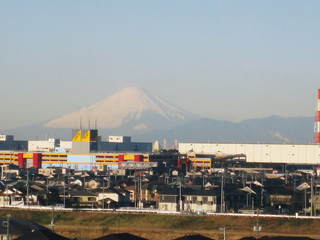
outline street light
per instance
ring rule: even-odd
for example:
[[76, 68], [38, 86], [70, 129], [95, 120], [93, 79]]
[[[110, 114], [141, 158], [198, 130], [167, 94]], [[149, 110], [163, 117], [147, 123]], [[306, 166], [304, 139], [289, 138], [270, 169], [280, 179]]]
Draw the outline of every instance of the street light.
[[279, 205], [278, 209], [279, 207], [279, 215], [281, 212], [281, 205]]
[[52, 206], [51, 219], [51, 221], [49, 225], [52, 229], [53, 233], [54, 231], [54, 225], [55, 227], [54, 220], [54, 206]]
[[3, 221], [3, 227], [6, 227], [6, 235], [7, 235], [6, 239], [9, 240], [10, 238], [10, 222], [11, 214], [7, 214], [6, 217], [7, 215], [7, 220]]
[[223, 240], [226, 240], [226, 227], [224, 226], [225, 227], [220, 227], [219, 230], [222, 231], [223, 231]]
[[259, 223], [259, 211], [258, 209], [257, 214], [256, 225], [253, 226], [253, 230], [256, 234], [256, 238], [257, 238], [259, 233], [260, 231], [261, 233], [262, 227]]

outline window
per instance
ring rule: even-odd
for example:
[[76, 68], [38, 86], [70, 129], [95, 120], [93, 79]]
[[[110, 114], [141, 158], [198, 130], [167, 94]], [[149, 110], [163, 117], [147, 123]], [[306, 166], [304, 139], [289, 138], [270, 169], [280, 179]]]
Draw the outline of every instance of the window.
[[208, 197], [203, 197], [202, 199], [204, 204], [207, 204], [208, 200]]
[[195, 203], [197, 202], [197, 197], [195, 196], [193, 197], [192, 198], [192, 202]]
[[161, 202], [166, 202], [175, 203], [176, 201], [176, 196], [172, 195], [162, 195], [160, 199]]

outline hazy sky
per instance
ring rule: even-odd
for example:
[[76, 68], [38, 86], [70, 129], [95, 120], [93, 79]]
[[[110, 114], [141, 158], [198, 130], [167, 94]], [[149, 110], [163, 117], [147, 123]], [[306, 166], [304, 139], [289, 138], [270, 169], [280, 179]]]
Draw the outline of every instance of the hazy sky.
[[0, 2], [0, 113], [0, 130], [40, 122], [66, 113], [96, 102], [125, 87], [132, 86], [142, 87], [192, 112], [218, 119], [236, 120], [273, 115], [290, 116], [313, 116], [315, 109], [315, 99], [316, 89], [320, 87], [320, 1], [271, 0], [259, 1], [255, 0], [213, 1], [164, 0], [160, 1], [82, 0], [47, 0], [29, 1], [10, 0]]

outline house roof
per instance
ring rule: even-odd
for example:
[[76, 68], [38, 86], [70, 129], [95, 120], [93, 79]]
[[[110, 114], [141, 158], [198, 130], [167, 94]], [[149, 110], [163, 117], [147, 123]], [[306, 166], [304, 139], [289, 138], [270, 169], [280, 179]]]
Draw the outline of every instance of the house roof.
[[121, 233], [117, 234], [113, 234], [105, 236], [95, 239], [96, 240], [147, 240], [147, 239], [140, 237], [137, 236], [129, 233]]
[[312, 238], [306, 237], [301, 237], [285, 236], [278, 236], [272, 237], [264, 236], [260, 238], [250, 237], [246, 237], [239, 239], [242, 240], [313, 240]]
[[46, 230], [40, 229], [42, 230], [34, 230], [16, 239], [17, 240], [28, 240], [32, 239], [43, 240], [68, 240], [68, 238], [66, 238], [60, 235], [56, 234], [50, 230]]
[[174, 239], [175, 240], [212, 240], [212, 239], [202, 235], [188, 235]]
[[[11, 234], [18, 235], [22, 235], [30, 232], [33, 230], [49, 230], [49, 229], [32, 221], [26, 219], [22, 219], [10, 218], [9, 223], [9, 230]], [[5, 218], [0, 218], [0, 234], [6, 234], [7, 230], [6, 223], [7, 219]]]
[[[70, 190], [72, 191], [66, 191], [66, 194], [69, 194], [74, 197], [77, 196], [97, 196], [97, 195], [91, 192], [85, 191], [86, 190], [80, 191], [77, 190], [75, 191]], [[61, 193], [60, 194], [61, 196]]]

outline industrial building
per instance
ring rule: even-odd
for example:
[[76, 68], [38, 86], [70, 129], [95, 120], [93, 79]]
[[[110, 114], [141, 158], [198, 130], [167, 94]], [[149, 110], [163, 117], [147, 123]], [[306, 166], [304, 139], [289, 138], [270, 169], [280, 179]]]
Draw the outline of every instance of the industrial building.
[[0, 150], [11, 150], [22, 151], [26, 151], [28, 148], [28, 141], [26, 141], [14, 140], [14, 136], [12, 135], [0, 135]]
[[78, 169], [88, 170], [108, 167], [111, 168], [117, 168], [119, 162], [124, 162], [128, 161], [137, 162], [149, 162], [149, 155], [152, 150], [152, 143], [131, 142], [131, 137], [125, 136], [110, 136], [107, 141], [101, 141], [101, 137], [98, 136], [98, 131], [93, 129], [85, 130], [81, 130], [74, 131], [74, 135], [71, 141], [61, 141], [58, 139], [54, 139], [31, 141], [23, 141], [23, 148], [17, 148], [17, 143], [13, 141], [13, 136], [2, 136], [2, 146], [0, 140], [0, 145], [4, 151], [0, 151], [0, 164], [15, 164], [22, 168], [27, 168], [31, 167], [38, 168], [50, 166], [68, 167]]
[[315, 165], [320, 164], [320, 144], [263, 144], [221, 143], [179, 143], [179, 154], [196, 155], [207, 155], [214, 156], [220, 158], [228, 158], [228, 156], [244, 156], [246, 162], [251, 163], [267, 163], [290, 164], [299, 164], [303, 165], [306, 164]]
[[96, 152], [137, 152], [148, 153], [152, 152], [152, 143], [144, 142], [132, 142], [131, 137], [127, 136], [109, 136], [108, 141], [102, 141], [100, 136], [98, 136], [98, 130], [85, 130], [87, 131], [79, 130], [75, 131], [73, 135], [72, 144], [72, 153], [81, 154]]
[[[235, 159], [235, 158], [243, 160], [248, 163], [278, 164], [299, 165], [316, 165], [320, 164], [320, 88], [317, 91], [317, 106], [315, 120], [315, 131], [314, 140], [315, 144], [266, 144], [254, 143], [250, 144], [244, 143], [179, 143], [178, 149], [180, 154], [187, 155], [193, 166], [209, 168], [212, 164], [212, 159]], [[199, 157], [197, 156], [205, 156], [210, 158]]]
[[71, 152], [72, 150], [72, 141], [63, 141], [59, 139], [50, 138], [47, 140], [29, 140], [28, 143], [28, 151], [31, 152]]

